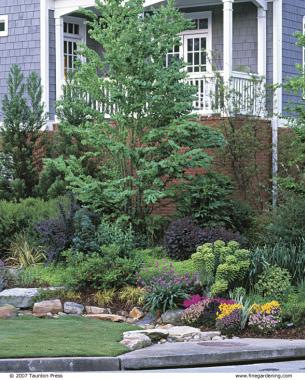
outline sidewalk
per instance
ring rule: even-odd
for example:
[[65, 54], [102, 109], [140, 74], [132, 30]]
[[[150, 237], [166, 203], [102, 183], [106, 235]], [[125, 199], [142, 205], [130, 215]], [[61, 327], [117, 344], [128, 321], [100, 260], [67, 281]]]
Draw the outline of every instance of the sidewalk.
[[305, 340], [252, 339], [230, 339], [232, 340], [214, 341], [210, 341], [199, 343], [169, 343], [154, 345], [144, 349], [128, 353], [115, 358], [96, 357], [80, 358], [42, 358], [20, 359], [0, 359], [0, 372], [34, 372], [101, 371], [139, 370], [152, 369], [171, 368], [194, 367], [202, 367], [214, 365], [220, 365], [255, 362], [305, 358]]
[[274, 360], [305, 358], [305, 340], [289, 340], [267, 339], [248, 339], [235, 339], [220, 341], [209, 341], [201, 343], [167, 343], [159, 345], [155, 345], [144, 349], [128, 353], [120, 356], [122, 370], [136, 370], [158, 368], [190, 367], [249, 362], [257, 362]]

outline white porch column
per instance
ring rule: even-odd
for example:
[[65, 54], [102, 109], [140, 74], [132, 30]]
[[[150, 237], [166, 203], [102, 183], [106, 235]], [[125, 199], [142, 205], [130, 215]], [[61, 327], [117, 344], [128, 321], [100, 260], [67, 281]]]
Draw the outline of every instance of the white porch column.
[[55, 20], [55, 28], [56, 50], [56, 97], [57, 101], [62, 95], [62, 90], [64, 74], [63, 52], [64, 51], [63, 46], [63, 33], [64, 35], [63, 26], [63, 18], [61, 17], [56, 17]]
[[257, 60], [258, 74], [263, 77], [266, 78], [266, 61], [267, 39], [266, 34], [267, 36], [266, 19], [266, 10], [263, 8], [259, 8], [257, 9], [258, 31], [258, 39]]
[[49, 110], [49, 1], [40, 0], [40, 37], [41, 41], [40, 56], [40, 72], [42, 88], [43, 89], [42, 98], [45, 106], [45, 110], [48, 114]]
[[233, 55], [233, 4], [234, 0], [223, 0], [223, 60], [224, 82], [228, 83], [232, 73], [233, 61], [232, 57]]

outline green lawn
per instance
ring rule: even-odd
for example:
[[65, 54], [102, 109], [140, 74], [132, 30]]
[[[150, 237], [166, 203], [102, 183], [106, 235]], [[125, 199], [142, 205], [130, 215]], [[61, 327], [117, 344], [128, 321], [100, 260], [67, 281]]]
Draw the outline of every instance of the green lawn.
[[30, 317], [23, 317], [10, 320], [0, 320], [0, 358], [33, 357], [85, 356], [116, 356], [124, 353], [128, 351], [124, 346], [119, 343], [122, 338], [122, 333], [125, 331], [138, 329], [136, 327], [124, 324], [95, 320], [91, 320], [81, 317], [66, 317], [59, 319], [41, 319]]

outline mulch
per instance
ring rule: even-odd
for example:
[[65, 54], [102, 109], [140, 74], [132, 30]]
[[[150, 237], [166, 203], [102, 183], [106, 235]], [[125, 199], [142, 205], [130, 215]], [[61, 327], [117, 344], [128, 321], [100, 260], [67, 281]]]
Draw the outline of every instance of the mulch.
[[305, 339], [305, 326], [301, 326], [303, 327], [297, 327], [281, 329], [277, 330], [273, 333], [269, 335], [262, 335], [264, 334], [259, 335], [247, 329], [241, 334], [240, 335], [241, 338], [250, 338], [281, 339]]

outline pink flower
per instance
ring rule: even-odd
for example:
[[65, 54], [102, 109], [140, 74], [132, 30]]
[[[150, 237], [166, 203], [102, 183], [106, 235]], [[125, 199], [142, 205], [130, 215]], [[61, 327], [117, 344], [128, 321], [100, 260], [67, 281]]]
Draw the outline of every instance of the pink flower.
[[197, 304], [203, 300], [203, 297], [197, 294], [198, 295], [194, 295], [189, 299], [184, 300], [183, 305], [184, 308], [187, 308], [191, 306], [192, 305]]

